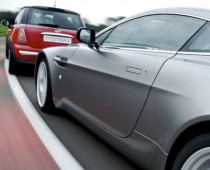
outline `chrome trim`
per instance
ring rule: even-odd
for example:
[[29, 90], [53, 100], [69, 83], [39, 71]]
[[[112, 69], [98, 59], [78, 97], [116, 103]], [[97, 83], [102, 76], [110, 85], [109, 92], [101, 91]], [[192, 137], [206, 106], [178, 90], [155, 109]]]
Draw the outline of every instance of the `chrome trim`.
[[23, 56], [38, 56], [38, 52], [34, 52], [26, 51], [19, 51], [19, 53]]
[[55, 36], [59, 36], [64, 37], [73, 38], [73, 36], [71, 35], [59, 33], [47, 32], [42, 32], [41, 35], [46, 35]]
[[186, 52], [180, 51], [176, 53], [178, 54], [191, 55], [197, 55], [210, 56], [210, 52], [204, 53], [206, 52]]
[[[165, 12], [161, 11], [163, 12], [153, 12], [138, 16], [140, 17], [152, 15], [160, 15], [158, 14], [162, 15], [160, 14], [176, 15], [186, 16], [195, 18], [202, 19], [208, 21], [210, 21], [210, 19], [208, 18], [207, 18], [200, 16], [190, 14], [186, 13], [179, 12], [181, 13], [177, 12], [171, 12], [167, 11]], [[137, 15], [136, 18], [138, 18]]]
[[151, 141], [153, 143], [167, 156], [169, 155], [163, 150], [163, 148], [154, 141], [148, 137], [139, 132], [135, 130], [133, 131], [140, 135]]
[[119, 47], [109, 46], [100, 46], [101, 48], [105, 48], [118, 49], [123, 50], [138, 51], [147, 52], [162, 53], [173, 54], [177, 54], [192, 55], [197, 55], [210, 56], [210, 52], [191, 52], [179, 51], [175, 51], [159, 50], [150, 50], [146, 49], [132, 48]]
[[176, 51], [159, 50], [152, 50], [144, 49], [136, 48], [122, 47], [107, 46], [99, 46], [102, 48], [109, 48], [116, 49], [125, 50], [136, 51], [147, 52], [162, 53], [175, 54], [178, 52]]

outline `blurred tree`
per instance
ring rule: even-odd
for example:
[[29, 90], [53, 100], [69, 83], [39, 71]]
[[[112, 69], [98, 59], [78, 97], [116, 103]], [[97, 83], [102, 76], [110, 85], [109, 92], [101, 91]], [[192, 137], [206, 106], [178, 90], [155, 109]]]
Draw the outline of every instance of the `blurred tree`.
[[[124, 18], [126, 18], [121, 16], [119, 17], [115, 17], [117, 18], [112, 17], [108, 17], [105, 19], [105, 23], [96, 25], [92, 24], [87, 18], [83, 18], [86, 25], [86, 27], [94, 29], [97, 33], [98, 32], [110, 25]], [[12, 23], [13, 25], [16, 16], [18, 12], [6, 11], [0, 11], [0, 21], [4, 19], [7, 19], [11, 25]]]
[[92, 24], [91, 23], [87, 18], [83, 18], [83, 19], [85, 23], [86, 27], [93, 29], [97, 32], [98, 32], [112, 24], [124, 18], [126, 17], [124, 17], [120, 16], [122, 17], [112, 18], [114, 17], [109, 17], [105, 19], [105, 23], [104, 24], [100, 24], [96, 25]]
[[126, 17], [121, 16], [119, 17], [115, 17], [117, 18], [109, 17], [105, 19], [107, 20], [105, 20], [107, 25], [110, 25], [116, 22], [125, 18]]
[[0, 21], [4, 19], [8, 20], [10, 24], [13, 24], [16, 16], [17, 14], [17, 12], [5, 11], [0, 11]]

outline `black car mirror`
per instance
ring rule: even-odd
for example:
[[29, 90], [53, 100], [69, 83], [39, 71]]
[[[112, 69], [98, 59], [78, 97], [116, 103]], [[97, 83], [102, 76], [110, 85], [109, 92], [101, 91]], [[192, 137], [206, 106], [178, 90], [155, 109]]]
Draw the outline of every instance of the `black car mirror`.
[[77, 40], [86, 44], [94, 44], [95, 42], [95, 31], [91, 29], [87, 28], [82, 28], [78, 29], [76, 36]]
[[1, 24], [5, 26], [9, 26], [10, 25], [8, 21], [4, 19], [4, 20], [1, 21]]

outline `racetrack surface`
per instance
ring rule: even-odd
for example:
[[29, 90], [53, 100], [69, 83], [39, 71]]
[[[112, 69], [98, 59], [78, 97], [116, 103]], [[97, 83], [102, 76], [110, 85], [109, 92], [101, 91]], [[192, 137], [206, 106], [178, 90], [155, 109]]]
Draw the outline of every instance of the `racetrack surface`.
[[10, 89], [9, 83], [5, 71], [4, 67], [4, 63], [5, 53], [4, 55], [5, 48], [2, 43], [4, 39], [0, 41], [0, 103], [0, 169], [3, 170], [54, 170], [59, 169], [58, 167], [50, 155], [41, 141], [23, 112], [23, 111], [19, 106], [14, 98], [12, 93]]

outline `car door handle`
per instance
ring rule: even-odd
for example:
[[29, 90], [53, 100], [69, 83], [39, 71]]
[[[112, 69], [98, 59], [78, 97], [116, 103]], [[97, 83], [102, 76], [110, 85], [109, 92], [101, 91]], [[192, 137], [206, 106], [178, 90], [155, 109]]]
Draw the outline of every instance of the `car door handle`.
[[126, 69], [126, 71], [131, 73], [141, 75], [142, 73], [142, 69], [138, 68], [134, 68], [134, 67], [127, 66]]
[[56, 61], [56, 62], [59, 66], [66, 67], [67, 65], [68, 58], [66, 57], [61, 56], [57, 55], [56, 55], [53, 60]]

